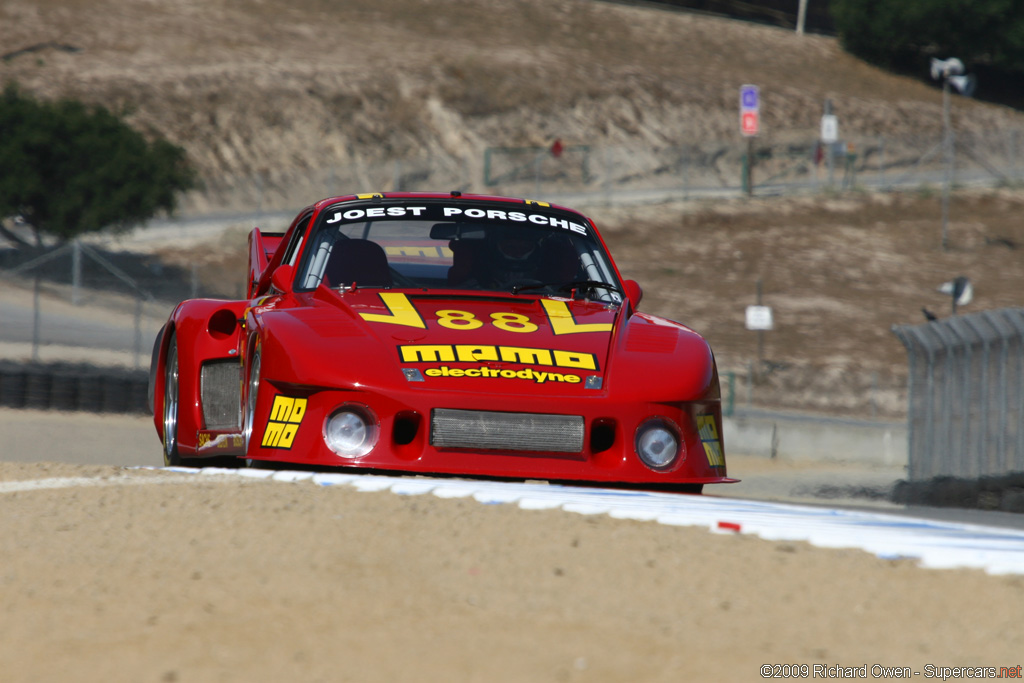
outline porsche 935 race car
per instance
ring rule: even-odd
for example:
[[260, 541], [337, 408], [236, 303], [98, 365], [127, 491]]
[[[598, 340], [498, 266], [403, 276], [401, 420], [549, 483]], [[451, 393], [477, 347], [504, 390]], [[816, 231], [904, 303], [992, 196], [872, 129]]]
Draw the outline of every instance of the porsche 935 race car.
[[575, 211], [541, 202], [451, 192], [367, 194], [324, 199], [302, 210], [283, 234], [252, 229], [249, 239], [248, 295], [244, 301], [188, 299], [176, 307], [156, 340], [151, 368], [151, 404], [167, 465], [291, 463], [323, 468], [346, 467], [433, 474], [656, 485], [696, 492], [705, 484], [729, 482], [723, 448], [719, 380], [713, 353], [704, 338], [682, 324], [637, 311], [643, 291], [635, 281], [623, 280], [593, 222]]

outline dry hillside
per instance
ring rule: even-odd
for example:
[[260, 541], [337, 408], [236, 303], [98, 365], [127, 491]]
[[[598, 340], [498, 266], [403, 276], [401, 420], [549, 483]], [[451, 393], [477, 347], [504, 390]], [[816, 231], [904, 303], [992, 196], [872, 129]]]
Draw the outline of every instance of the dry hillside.
[[[547, 144], [558, 137], [568, 144], [672, 144], [737, 137], [737, 88], [744, 83], [758, 83], [762, 90], [762, 122], [765, 138], [814, 135], [826, 97], [833, 101], [845, 132], [896, 135], [940, 129], [940, 92], [924, 84], [883, 74], [843, 53], [833, 39], [705, 16], [591, 0], [360, 0], [5, 0], [0, 6], [0, 44], [8, 56], [0, 65], [0, 81], [16, 80], [28, 91], [47, 97], [66, 95], [98, 102], [128, 114], [131, 122], [181, 143], [208, 180], [220, 174], [263, 172], [272, 177], [291, 171], [428, 153], [476, 162], [485, 146]], [[964, 131], [998, 128], [1021, 119], [1015, 112], [976, 103], [958, 102], [956, 124]]]
[[[320, 197], [320, 188], [302, 181], [326, 168], [356, 166], [425, 155], [477, 173], [487, 147], [564, 144], [668, 146], [737, 138], [737, 88], [745, 82], [761, 85], [763, 142], [814, 139], [825, 98], [831, 99], [846, 135], [939, 134], [941, 93], [924, 83], [884, 74], [843, 53], [835, 40], [705, 16], [592, 0], [212, 0], [5, 0], [0, 6], [0, 77], [42, 97], [69, 96], [105, 103], [142, 129], [160, 133], [184, 147], [211, 188], [227, 177], [256, 174], [277, 191], [262, 208], [299, 206]], [[757, 355], [756, 337], [743, 329], [743, 307], [754, 302], [757, 279], [762, 280], [765, 302], [775, 307], [778, 329], [765, 338], [766, 373], [752, 392], [756, 404], [858, 415], [900, 416], [905, 404], [905, 354], [889, 330], [892, 324], [922, 322], [921, 305], [945, 315], [949, 302], [934, 289], [957, 274], [972, 277], [978, 290], [973, 310], [1019, 304], [1021, 268], [1015, 248], [1024, 238], [1017, 221], [1024, 195], [1011, 189], [957, 192], [951, 208], [951, 250], [939, 250], [939, 198], [924, 188], [901, 195], [854, 192], [810, 197], [741, 199], [641, 207], [580, 207], [602, 224], [625, 273], [645, 285], [645, 309], [685, 321], [711, 338], [724, 371], [737, 371], [738, 400], [746, 401], [745, 372]], [[1019, 112], [957, 98], [953, 123], [960, 134], [1014, 128], [1024, 123]], [[191, 211], [217, 210], [233, 198], [209, 193], [185, 202]], [[238, 253], [200, 253], [203, 260], [236, 265], [227, 275], [241, 282]], [[190, 251], [168, 257], [198, 258]]]

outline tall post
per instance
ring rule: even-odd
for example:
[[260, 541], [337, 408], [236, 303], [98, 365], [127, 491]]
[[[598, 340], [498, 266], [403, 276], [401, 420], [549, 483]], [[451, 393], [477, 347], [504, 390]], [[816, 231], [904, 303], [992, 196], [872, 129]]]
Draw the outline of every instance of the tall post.
[[[828, 188], [831, 192], [834, 186], [834, 162], [835, 140], [825, 140], [823, 143], [825, 147], [828, 181]], [[831, 116], [833, 113], [833, 104], [831, 98], [826, 98], [824, 104], [824, 112], [825, 116]]]
[[141, 295], [136, 292], [134, 319], [134, 359], [134, 367], [137, 369], [141, 367], [142, 347], [142, 320], [143, 300]]
[[949, 215], [950, 187], [952, 180], [953, 152], [953, 141], [951, 131], [950, 98], [949, 76], [943, 77], [943, 134], [944, 166], [944, 177], [942, 199], [942, 206], [941, 247], [943, 251], [948, 251], [948, 227]]
[[805, 30], [806, 11], [807, 9], [808, 0], [799, 0], [798, 12], [796, 28], [797, 35], [803, 35]]
[[39, 362], [39, 348], [41, 341], [41, 322], [40, 299], [40, 292], [41, 284], [40, 277], [37, 273], [34, 279], [33, 296], [33, 326], [32, 359], [33, 362]]
[[754, 138], [750, 135], [747, 139], [746, 164], [744, 170], [744, 177], [743, 181], [747, 196], [752, 196], [753, 192], [752, 169], [754, 162]]
[[[758, 373], [760, 373], [764, 366], [764, 329], [757, 329], [758, 341]], [[760, 307], [762, 305], [762, 279], [758, 278], [756, 285], [756, 305]]]

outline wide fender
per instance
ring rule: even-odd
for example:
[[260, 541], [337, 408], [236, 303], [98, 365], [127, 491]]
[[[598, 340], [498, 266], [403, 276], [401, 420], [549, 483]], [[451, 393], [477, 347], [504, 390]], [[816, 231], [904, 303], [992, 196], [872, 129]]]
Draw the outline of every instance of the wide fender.
[[406, 382], [398, 367], [394, 347], [383, 345], [368, 331], [365, 322], [332, 312], [326, 317], [322, 313], [299, 309], [265, 311], [258, 316], [255, 323], [261, 346], [261, 370], [264, 378], [272, 382], [305, 384], [336, 388], [350, 388], [358, 385], [364, 388], [394, 386]]
[[179, 376], [178, 380], [179, 396], [178, 435], [179, 450], [185, 455], [196, 452], [196, 432], [202, 428], [202, 419], [200, 375], [203, 362], [208, 360], [238, 357], [244, 327], [242, 323], [247, 302], [205, 299], [184, 301], [176, 308], [159, 335], [151, 369], [152, 405], [157, 432], [163, 439], [163, 415], [165, 372], [167, 356], [172, 338], [177, 345]]
[[712, 350], [705, 339], [689, 328], [657, 317], [637, 313], [629, 318], [618, 335], [608, 369], [608, 388], [618, 400], [657, 402], [680, 402], [720, 399], [716, 365]]
[[258, 228], [254, 228], [249, 235], [248, 241], [249, 245], [248, 278], [249, 297], [257, 296], [271, 260], [284, 239], [285, 233], [273, 233], [263, 232]]

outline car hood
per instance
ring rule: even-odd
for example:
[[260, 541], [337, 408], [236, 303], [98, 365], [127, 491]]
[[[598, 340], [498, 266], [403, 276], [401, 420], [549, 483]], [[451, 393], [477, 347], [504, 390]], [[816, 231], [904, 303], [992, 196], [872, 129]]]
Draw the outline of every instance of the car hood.
[[[633, 394], [646, 400], [685, 400], [704, 396], [713, 378], [713, 359], [705, 341], [690, 329], [667, 320], [640, 314], [626, 315], [626, 307], [563, 298], [368, 289], [342, 292], [320, 288], [314, 294], [296, 296], [290, 303], [286, 297], [256, 311], [264, 342], [264, 368], [276, 368], [279, 382], [385, 390], [402, 387], [411, 390], [463, 391], [531, 395], [599, 397], [615, 392], [623, 397]], [[269, 362], [268, 353], [283, 360]]]

